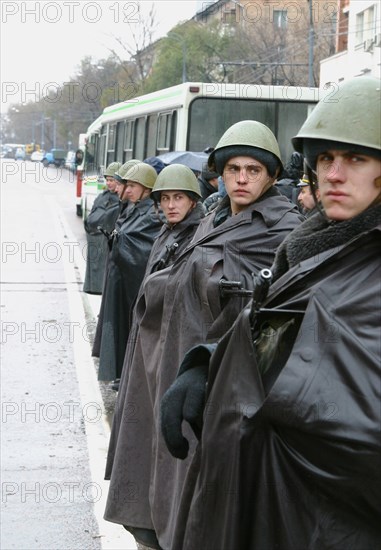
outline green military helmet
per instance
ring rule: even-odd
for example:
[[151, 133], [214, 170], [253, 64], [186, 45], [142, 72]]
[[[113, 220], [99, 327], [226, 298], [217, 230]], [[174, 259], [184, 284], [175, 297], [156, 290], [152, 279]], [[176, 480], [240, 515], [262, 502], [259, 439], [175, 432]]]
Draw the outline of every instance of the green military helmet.
[[157, 178], [157, 173], [155, 169], [151, 166], [143, 162], [139, 162], [129, 167], [127, 171], [124, 178], [128, 181], [134, 182], [138, 183], [147, 188], [152, 189], [154, 185]]
[[180, 191], [194, 194], [201, 198], [201, 194], [199, 182], [191, 169], [185, 165], [177, 164], [173, 164], [165, 167], [158, 176], [152, 191], [153, 200], [160, 201], [160, 192], [165, 191]]
[[128, 161], [119, 167], [121, 168], [116, 171], [114, 176], [116, 180], [120, 183], [126, 184], [126, 179], [125, 177], [129, 169], [133, 166], [141, 162], [137, 159], [131, 159]]
[[357, 151], [360, 147], [364, 154], [380, 156], [381, 140], [381, 80], [375, 77], [368, 77], [362, 76], [340, 83], [338, 90], [332, 98], [323, 98], [318, 104], [302, 126], [297, 135], [292, 140], [294, 148], [306, 156], [309, 165], [314, 169], [316, 165], [316, 159], [323, 146], [327, 147], [326, 141], [336, 142], [330, 145], [332, 149], [347, 144], [356, 146]]
[[267, 166], [272, 175], [275, 175], [277, 168], [282, 169], [282, 164], [280, 151], [278, 143], [272, 131], [266, 126], [258, 121], [250, 120], [244, 120], [234, 124], [226, 130], [218, 142], [216, 147], [209, 156], [208, 163], [208, 168], [221, 174], [227, 161], [234, 156], [252, 156]]
[[107, 177], [113, 177], [114, 179], [115, 174], [120, 168], [122, 165], [122, 163], [118, 162], [111, 162], [107, 167], [104, 172], [104, 176]]

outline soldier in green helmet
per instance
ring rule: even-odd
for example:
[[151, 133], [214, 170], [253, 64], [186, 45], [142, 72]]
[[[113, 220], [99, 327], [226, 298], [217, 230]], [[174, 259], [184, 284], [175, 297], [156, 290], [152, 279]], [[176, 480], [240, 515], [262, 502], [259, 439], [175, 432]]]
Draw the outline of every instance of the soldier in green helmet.
[[[183, 165], [172, 164], [166, 167], [159, 174], [154, 185], [151, 196], [162, 210], [166, 220], [152, 248], [145, 274], [138, 296], [133, 325], [127, 347], [114, 415], [106, 469], [106, 479], [111, 479], [110, 494], [106, 517], [114, 504], [114, 488], [123, 483], [127, 471], [130, 479], [137, 476], [141, 485], [149, 484], [149, 475], [144, 476], [151, 450], [153, 419], [152, 395], [153, 388], [149, 386], [145, 370], [144, 356], [160, 337], [161, 324], [157, 322], [155, 338], [146, 345], [144, 337], [140, 333], [139, 319], [144, 315], [151, 316], [150, 303], [147, 294], [152, 274], [156, 273], [164, 293], [166, 281], [170, 274], [170, 267], [184, 251], [191, 241], [204, 213], [201, 202], [200, 186], [192, 170]], [[139, 403], [140, 410], [144, 411], [144, 416], [139, 423], [124, 423], [123, 419], [131, 401]], [[154, 531], [141, 529], [141, 524], [132, 527], [126, 520], [125, 526], [134, 534], [137, 539], [146, 542], [156, 542]], [[125, 452], [128, 447], [131, 452]], [[144, 460], [139, 459], [142, 455]]]
[[115, 177], [116, 172], [120, 169], [122, 163], [116, 162], [111, 162], [104, 171], [104, 176], [107, 188], [101, 194], [96, 197], [91, 210], [84, 223], [84, 227], [86, 232], [87, 244], [86, 270], [83, 291], [89, 294], [102, 294], [103, 284], [108, 251], [107, 240], [107, 235], [113, 231], [119, 212], [119, 200], [116, 191], [117, 181]]
[[[172, 543], [173, 529], [179, 500], [190, 460], [179, 462], [169, 454], [161, 434], [159, 420], [159, 405], [162, 396], [174, 380], [185, 353], [197, 343], [216, 342], [230, 326], [250, 296], [253, 286], [252, 273], [271, 266], [277, 248], [289, 232], [302, 222], [303, 218], [295, 207], [273, 187], [282, 164], [278, 144], [272, 132], [261, 123], [249, 120], [237, 123], [225, 132], [209, 159], [210, 169], [223, 176], [228, 194], [215, 210], [201, 220], [191, 242], [177, 256], [172, 266], [149, 275], [144, 282], [144, 296], [137, 302], [136, 313], [139, 323], [139, 331], [134, 350], [134, 358], [127, 375], [133, 376], [134, 369], [138, 367], [145, 381], [146, 398], [139, 401], [135, 424], [120, 422], [113, 460], [110, 489], [105, 516], [107, 520], [122, 524], [133, 533], [138, 541], [154, 548], [176, 548]], [[168, 231], [176, 231], [180, 206], [184, 199], [174, 186], [182, 181], [184, 194], [194, 193], [194, 177], [179, 177], [179, 167], [171, 166], [159, 173], [153, 192], [168, 217]], [[132, 389], [124, 394], [122, 419], [126, 418], [133, 396]], [[125, 504], [130, 485], [139, 487], [139, 499]], [[194, 436], [191, 442], [192, 451], [197, 443]], [[185, 201], [187, 212], [191, 203]]]
[[163, 217], [156, 207], [150, 195], [157, 176], [154, 168], [142, 162], [130, 161], [127, 169], [122, 166], [117, 173], [118, 177], [123, 180], [122, 184], [125, 189], [121, 196], [122, 200], [128, 200], [117, 221], [112, 236], [112, 246], [109, 256], [100, 313], [93, 348], [93, 356], [99, 357], [99, 367], [98, 376], [99, 380], [110, 381], [120, 379], [128, 337], [131, 326], [131, 316], [134, 303], [145, 272], [147, 262], [154, 241], [160, 231], [163, 221]]
[[121, 212], [122, 212], [127, 203], [128, 200], [125, 195], [127, 179], [126, 181], [126, 175], [130, 168], [137, 164], [141, 162], [136, 159], [131, 159], [125, 163], [116, 171], [115, 175], [116, 183], [117, 181], [116, 187], [116, 191], [121, 202]]
[[259, 283], [252, 301], [241, 313], [231, 329], [216, 346], [195, 348], [187, 358], [187, 368], [197, 368], [201, 360], [209, 366], [207, 383], [191, 388], [180, 382], [189, 370], [181, 374], [162, 400], [162, 424], [169, 450], [177, 456], [187, 447], [180, 425], [184, 419], [197, 429], [201, 439], [179, 506], [172, 548], [190, 550], [197, 548], [244, 549], [320, 550], [329, 548], [352, 550], [378, 548], [381, 540], [380, 507], [381, 481], [380, 471], [381, 451], [380, 425], [381, 333], [380, 329], [381, 213], [381, 80], [364, 76], [340, 83], [335, 102], [321, 100], [293, 140], [294, 147], [306, 158], [310, 170], [317, 171], [321, 201], [316, 212], [288, 235], [279, 248], [269, 275], [273, 279], [267, 295]]

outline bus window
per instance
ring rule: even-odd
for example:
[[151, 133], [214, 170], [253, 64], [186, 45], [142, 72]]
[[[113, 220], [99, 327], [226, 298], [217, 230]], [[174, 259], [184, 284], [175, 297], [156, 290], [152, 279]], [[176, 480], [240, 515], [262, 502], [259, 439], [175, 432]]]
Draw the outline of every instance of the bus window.
[[107, 132], [107, 128], [106, 126], [102, 126], [100, 141], [98, 145], [97, 152], [97, 166], [98, 172], [103, 172], [105, 168], [105, 158], [106, 148]]
[[107, 157], [106, 164], [107, 166], [112, 162], [115, 160], [115, 156], [116, 134], [116, 124], [110, 124], [109, 127], [108, 137], [107, 148]]
[[142, 117], [135, 120], [135, 138], [134, 157], [142, 161], [145, 157], [145, 136], [146, 118]]
[[135, 121], [133, 120], [125, 121], [124, 147], [124, 150], [123, 163], [133, 158], [133, 145], [134, 131]]
[[177, 122], [177, 111], [173, 111], [171, 118], [170, 138], [169, 147], [169, 151], [176, 150], [175, 144], [176, 142]]
[[116, 156], [115, 160], [119, 162], [122, 162], [123, 158], [124, 142], [124, 137], [125, 123], [123, 122], [118, 122], [117, 124], [116, 137]]
[[188, 145], [187, 149], [191, 151], [201, 151], [208, 147], [214, 147], [226, 129], [235, 123], [241, 120], [256, 120], [268, 126], [274, 131], [275, 129], [275, 102], [265, 101], [255, 101], [235, 99], [229, 100], [225, 98], [201, 98], [193, 101], [190, 107], [190, 115], [188, 131]]
[[169, 151], [171, 147], [171, 119], [172, 117], [171, 113], [164, 113], [159, 115], [158, 124], [158, 129], [157, 146], [158, 154], [160, 154]]
[[155, 114], [148, 116], [147, 129], [147, 135], [146, 150], [145, 157], [156, 156], [157, 152], [156, 147], [157, 136], [158, 116]]

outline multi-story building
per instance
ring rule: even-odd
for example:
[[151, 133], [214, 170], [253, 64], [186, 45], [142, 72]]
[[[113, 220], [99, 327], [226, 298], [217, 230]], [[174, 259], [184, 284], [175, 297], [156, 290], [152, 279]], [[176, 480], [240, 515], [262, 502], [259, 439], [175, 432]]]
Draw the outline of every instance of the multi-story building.
[[206, 24], [212, 20], [219, 19], [227, 33], [234, 33], [241, 41], [234, 58], [227, 59], [225, 65], [229, 81], [252, 83], [304, 85], [318, 85], [319, 78], [320, 60], [335, 52], [337, 16], [337, 0], [218, 0], [202, 2], [202, 6], [192, 20]]
[[346, 79], [366, 74], [380, 77], [381, 73], [381, 5], [379, 0], [339, 0], [338, 21], [336, 41], [336, 54], [321, 61], [320, 76], [320, 86], [327, 86], [331, 83], [337, 83]]

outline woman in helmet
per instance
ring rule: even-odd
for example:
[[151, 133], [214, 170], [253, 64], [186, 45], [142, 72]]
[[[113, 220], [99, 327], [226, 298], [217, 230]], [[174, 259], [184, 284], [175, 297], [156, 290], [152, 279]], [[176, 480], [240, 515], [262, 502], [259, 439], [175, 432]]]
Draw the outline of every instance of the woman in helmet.
[[95, 340], [93, 348], [93, 355], [99, 357], [99, 369], [98, 376], [99, 380], [109, 381], [120, 378], [130, 327], [132, 308], [145, 272], [147, 262], [155, 238], [158, 234], [162, 225], [163, 221], [150, 196], [157, 176], [156, 171], [150, 166], [144, 163], [133, 163], [124, 175], [125, 196], [128, 202], [116, 223], [108, 265], [107, 279], [102, 297], [101, 312], [98, 322]]
[[[293, 140], [294, 147], [306, 157], [310, 169], [317, 171], [322, 209], [289, 234], [278, 250], [273, 267], [273, 281], [266, 300], [252, 324], [250, 307], [245, 308], [230, 331], [220, 342], [210, 360], [206, 407], [200, 447], [189, 473], [189, 483], [179, 512], [173, 548], [187, 550], [203, 547], [225, 550], [258, 549], [328, 549], [353, 550], [378, 548], [381, 538], [380, 348], [381, 196], [380, 79], [361, 77], [340, 84], [337, 104], [321, 101]], [[173, 449], [173, 430], [181, 437], [180, 422], [184, 416], [177, 405], [180, 376], [163, 401], [163, 425]], [[220, 406], [207, 415], [209, 403]]]
[[[147, 451], [146, 446], [152, 436], [152, 406], [146, 379], [140, 345], [135, 350], [135, 344], [139, 338], [139, 318], [147, 307], [145, 296], [145, 288], [149, 283], [151, 274], [155, 273], [160, 279], [163, 288], [169, 271], [165, 268], [171, 265], [189, 244], [204, 214], [201, 202], [200, 186], [194, 173], [186, 166], [173, 164], [163, 169], [157, 177], [151, 196], [160, 207], [166, 219], [154, 244], [148, 261], [145, 275], [137, 300], [139, 316], [135, 314], [127, 346], [117, 402], [116, 402], [107, 461], [105, 478], [109, 479], [113, 470], [112, 483], [109, 500], [114, 496], [114, 485], [121, 487], [124, 481], [124, 473], [136, 467], [131, 458], [132, 451], [141, 454]], [[127, 416], [132, 403], [139, 403], [139, 409], [144, 411], [144, 422], [130, 423], [120, 429], [122, 418]], [[154, 533], [138, 527], [145, 527], [139, 524], [129, 528], [139, 541], [148, 542], [157, 540]], [[138, 477], [143, 480], [144, 476], [142, 461], [137, 459]], [[158, 339], [160, 332], [160, 324], [156, 328]], [[154, 345], [153, 341], [148, 345]]]
[[[132, 394], [125, 402], [105, 516], [107, 520], [123, 524], [132, 532], [141, 527], [158, 537], [157, 547], [170, 548], [176, 511], [189, 462], [178, 462], [168, 453], [161, 435], [159, 421], [159, 405], [161, 397], [175, 378], [184, 354], [197, 342], [215, 342], [229, 327], [249, 298], [253, 287], [252, 273], [271, 265], [277, 248], [287, 234], [302, 221], [297, 208], [272, 187], [281, 168], [279, 148], [273, 133], [263, 124], [253, 121], [243, 121], [234, 125], [225, 132], [209, 159], [210, 168], [223, 176], [228, 193], [217, 209], [202, 220], [191, 243], [177, 258], [172, 267], [152, 274], [144, 282], [144, 299], [137, 303], [136, 312], [139, 319], [139, 334], [135, 347], [134, 356], [140, 356], [140, 368], [145, 373], [150, 409], [136, 401]], [[132, 486], [140, 489], [136, 499], [128, 499], [129, 490]], [[135, 432], [136, 438], [128, 439], [128, 433]], [[195, 437], [191, 444], [193, 449], [196, 442]]]
[[[104, 234], [111, 233], [114, 228], [119, 212], [119, 202], [116, 190], [117, 181], [115, 178], [115, 174], [122, 165], [118, 162], [111, 162], [104, 172], [104, 176], [107, 188], [101, 194], [97, 196], [90, 212], [84, 223], [87, 241], [87, 249], [86, 270], [83, 291], [89, 294], [102, 294], [102, 290], [108, 250], [107, 241]], [[98, 228], [101, 227], [102, 231]]]
[[204, 215], [200, 202], [201, 196], [200, 186], [192, 170], [181, 164], [172, 164], [163, 169], [156, 181], [152, 193], [152, 198], [160, 207], [166, 219], [165, 223], [151, 253], [148, 272], [152, 273], [171, 265], [192, 239], [195, 231]]

